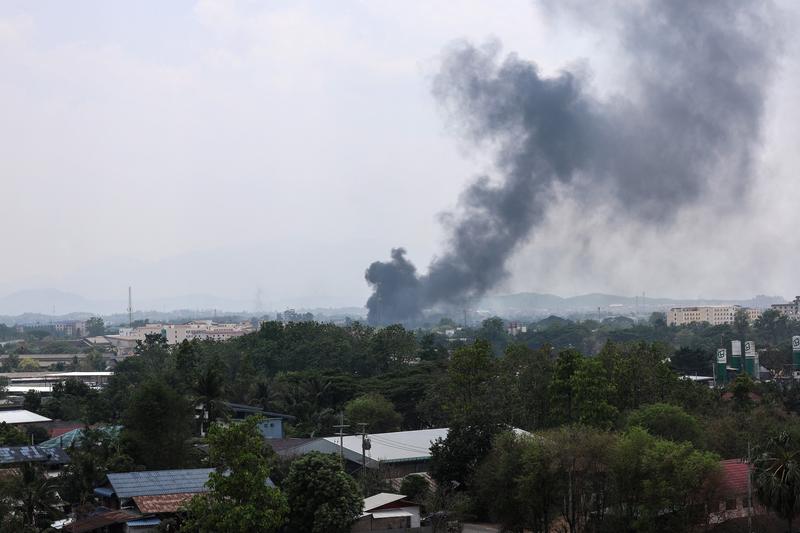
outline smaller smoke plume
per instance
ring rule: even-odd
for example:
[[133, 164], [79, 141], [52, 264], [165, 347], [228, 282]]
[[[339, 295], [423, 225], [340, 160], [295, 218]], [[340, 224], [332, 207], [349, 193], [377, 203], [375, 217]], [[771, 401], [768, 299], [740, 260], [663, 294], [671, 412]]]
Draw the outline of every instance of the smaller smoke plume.
[[496, 148], [497, 182], [482, 176], [462, 193], [445, 251], [433, 260], [426, 274], [419, 276], [401, 248], [393, 249], [391, 261], [372, 263], [365, 275], [374, 292], [367, 302], [370, 323], [381, 324], [416, 321], [424, 310], [443, 305], [460, 305], [480, 297], [507, 276], [506, 264], [517, 248], [526, 242], [543, 219], [553, 187], [562, 183], [576, 198], [587, 199], [610, 194], [616, 204], [637, 222], [666, 224], [682, 206], [711, 199], [710, 191], [746, 192], [753, 177], [753, 158], [760, 138], [764, 101], [774, 57], [774, 31], [769, 25], [771, 5], [743, 0], [700, 2], [693, 0], [653, 0], [619, 3], [613, 14], [621, 29], [620, 37], [631, 72], [626, 94], [603, 100], [593, 97], [580, 76], [566, 72], [551, 78], [541, 76], [535, 65], [512, 54], [501, 60], [497, 43], [479, 48], [465, 43], [450, 49], [434, 82], [434, 95], [462, 128], [467, 139]]

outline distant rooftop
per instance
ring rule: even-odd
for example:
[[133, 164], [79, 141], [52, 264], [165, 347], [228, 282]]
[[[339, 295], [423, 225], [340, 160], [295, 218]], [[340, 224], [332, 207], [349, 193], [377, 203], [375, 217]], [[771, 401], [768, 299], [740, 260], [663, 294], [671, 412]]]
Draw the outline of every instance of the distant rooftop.
[[[371, 442], [371, 449], [367, 451], [366, 457], [375, 461], [386, 462], [425, 460], [430, 457], [430, 448], [433, 442], [439, 438], [446, 439], [448, 428], [431, 429], [371, 434], [369, 438]], [[343, 439], [343, 447], [351, 452], [356, 453], [360, 458], [362, 451], [362, 435], [345, 435]], [[334, 445], [337, 450], [339, 447], [339, 437], [328, 437], [323, 439]]]
[[21, 424], [34, 423], [49, 422], [52, 420], [50, 419], [24, 409], [14, 409], [10, 410], [0, 410], [0, 423], [4, 422], [10, 424]]
[[199, 469], [187, 469], [116, 473], [108, 474], [107, 478], [114, 492], [118, 498], [130, 498], [136, 496], [146, 496], [187, 493], [198, 493], [207, 492], [206, 483], [213, 468], [201, 468]]

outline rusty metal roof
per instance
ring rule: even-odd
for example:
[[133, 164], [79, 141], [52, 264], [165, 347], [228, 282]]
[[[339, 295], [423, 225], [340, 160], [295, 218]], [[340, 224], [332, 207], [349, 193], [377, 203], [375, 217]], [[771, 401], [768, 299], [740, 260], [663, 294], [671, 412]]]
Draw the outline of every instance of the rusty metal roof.
[[144, 496], [134, 496], [132, 499], [141, 513], [150, 514], [175, 513], [193, 497], [199, 493], [181, 493], [177, 494], [150, 495]]

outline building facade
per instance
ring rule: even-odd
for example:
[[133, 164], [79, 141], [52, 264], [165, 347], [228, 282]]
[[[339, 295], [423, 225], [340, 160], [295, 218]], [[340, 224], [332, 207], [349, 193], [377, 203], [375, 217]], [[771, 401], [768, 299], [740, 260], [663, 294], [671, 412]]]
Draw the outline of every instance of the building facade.
[[667, 323], [671, 326], [676, 326], [706, 322], [712, 325], [733, 324], [737, 312], [741, 310], [745, 312], [749, 321], [751, 322], [759, 318], [762, 312], [760, 309], [750, 308], [743, 308], [738, 305], [723, 305], [719, 306], [700, 306], [671, 308], [667, 315]]
[[778, 311], [781, 315], [793, 320], [797, 320], [800, 319], [800, 296], [796, 296], [794, 301], [788, 303], [782, 304], [772, 304], [771, 309]]
[[223, 341], [250, 333], [255, 330], [250, 322], [217, 324], [210, 320], [198, 320], [183, 324], [149, 324], [135, 328], [119, 328], [119, 338], [144, 341], [147, 335], [159, 334], [165, 337], [167, 343], [172, 345], [179, 344], [186, 340], [190, 341], [195, 339], [202, 340], [208, 340]]

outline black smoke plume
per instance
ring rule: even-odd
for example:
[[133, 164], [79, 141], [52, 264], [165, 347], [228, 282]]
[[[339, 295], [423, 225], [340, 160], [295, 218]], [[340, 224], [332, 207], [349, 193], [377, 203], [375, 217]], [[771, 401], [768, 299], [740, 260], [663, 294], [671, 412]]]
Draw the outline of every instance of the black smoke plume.
[[502, 59], [497, 42], [478, 47], [463, 42], [447, 50], [432, 92], [469, 140], [495, 149], [498, 176], [494, 181], [480, 176], [461, 194], [458, 213], [451, 215], [447, 248], [431, 262], [427, 274], [419, 275], [402, 248], [393, 249], [391, 262], [373, 262], [365, 275], [374, 292], [367, 303], [370, 323], [416, 322], [424, 310], [444, 305], [460, 305], [480, 297], [507, 276], [506, 262], [542, 221], [555, 184], [563, 184], [581, 202], [609, 194], [616, 206], [639, 221], [667, 224], [679, 208], [708, 198], [720, 189], [733, 196], [746, 191], [753, 174], [753, 160], [760, 138], [766, 92], [776, 50], [771, 5], [749, 0], [656, 0], [642, 2], [621, 2], [609, 8], [624, 54], [627, 75], [625, 93], [602, 99], [591, 95], [582, 76], [565, 71], [555, 77], [542, 77], [534, 64], [511, 54]]

